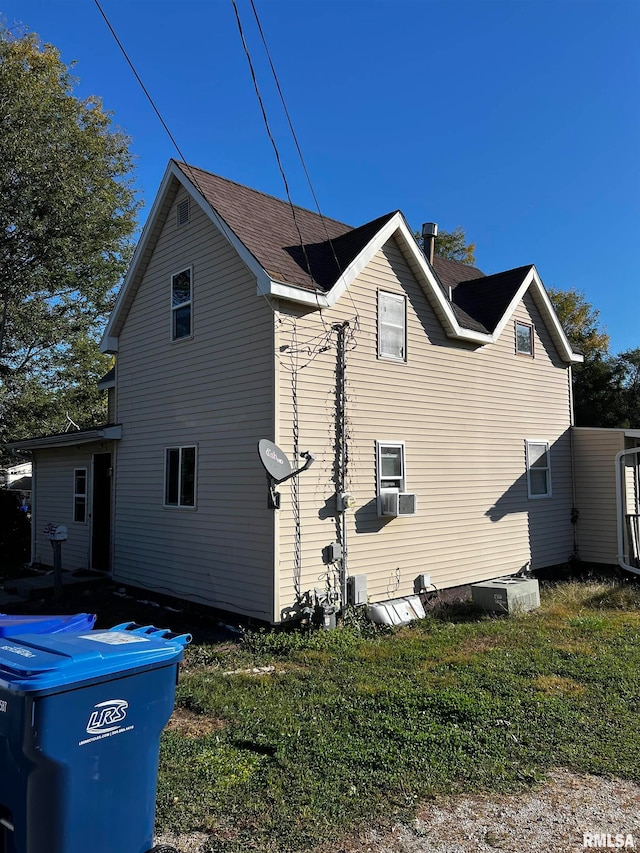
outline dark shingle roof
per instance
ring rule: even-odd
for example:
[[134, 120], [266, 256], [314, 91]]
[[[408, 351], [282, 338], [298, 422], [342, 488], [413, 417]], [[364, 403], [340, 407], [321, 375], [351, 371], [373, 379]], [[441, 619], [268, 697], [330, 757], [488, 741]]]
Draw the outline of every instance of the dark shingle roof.
[[433, 267], [442, 285], [447, 289], [450, 287], [454, 288], [461, 282], [471, 279], [475, 279], [484, 275], [481, 270], [466, 264], [436, 255], [434, 257]]
[[[326, 250], [327, 238], [332, 240], [354, 230], [350, 226], [294, 205], [295, 221], [289, 203], [202, 170], [176, 163], [187, 178], [198, 187], [206, 199], [271, 277], [277, 281], [313, 290], [325, 286], [331, 274], [331, 264], [336, 265]], [[300, 235], [309, 261], [310, 272], [300, 244]]]
[[494, 331], [530, 269], [530, 265], [492, 275], [462, 281], [453, 289], [453, 301], [458, 310], [462, 310], [484, 326], [490, 333]]
[[[337, 282], [341, 274], [383, 226], [396, 212], [389, 213], [357, 228], [294, 205], [295, 221], [290, 203], [197, 168], [175, 161], [177, 166], [253, 255], [264, 270], [276, 281], [310, 290], [330, 290]], [[473, 331], [492, 333], [530, 267], [525, 267], [486, 277], [478, 268], [435, 255], [433, 268], [446, 296], [453, 292], [452, 307], [460, 325]]]

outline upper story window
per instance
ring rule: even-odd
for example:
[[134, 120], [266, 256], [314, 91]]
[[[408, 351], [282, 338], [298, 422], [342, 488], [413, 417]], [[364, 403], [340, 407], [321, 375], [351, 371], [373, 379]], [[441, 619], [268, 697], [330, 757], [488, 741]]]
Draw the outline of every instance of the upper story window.
[[190, 221], [190, 198], [186, 198], [177, 205], [176, 212], [176, 216], [177, 226], [184, 225]]
[[405, 448], [403, 442], [387, 442], [379, 441], [377, 445], [377, 476], [378, 494], [385, 490], [393, 489], [401, 492], [405, 492]]
[[197, 455], [195, 446], [165, 448], [165, 506], [195, 508], [196, 484], [196, 461]]
[[516, 321], [515, 325], [516, 353], [532, 356], [534, 355], [534, 342], [533, 327], [532, 325]]
[[74, 522], [85, 523], [87, 519], [87, 468], [78, 468], [74, 470]]
[[172, 276], [171, 308], [172, 314], [172, 340], [176, 340], [190, 337], [192, 333], [192, 268], [188, 268]]
[[550, 454], [549, 443], [545, 441], [526, 440], [526, 453], [528, 498], [537, 498], [550, 497], [552, 493], [551, 483]]
[[406, 361], [406, 296], [378, 291], [378, 357], [402, 361]]

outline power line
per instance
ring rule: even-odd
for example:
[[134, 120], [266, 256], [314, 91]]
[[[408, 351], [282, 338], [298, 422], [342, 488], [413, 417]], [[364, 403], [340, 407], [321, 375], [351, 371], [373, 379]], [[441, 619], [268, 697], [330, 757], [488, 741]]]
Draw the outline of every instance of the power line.
[[313, 282], [310, 263], [295, 211], [295, 207], [292, 200], [287, 179], [276, 142], [271, 131], [263, 100], [260, 92], [254, 67], [244, 33], [237, 5], [235, 0], [231, 0], [234, 10], [240, 37], [249, 66], [254, 88], [257, 96], [266, 130], [274, 151], [278, 166], [284, 185], [288, 201], [290, 206], [295, 227], [298, 234], [300, 245], [305, 261], [309, 278]]
[[[318, 213], [320, 217], [339, 275], [344, 274], [327, 227], [326, 220], [322, 212], [298, 139], [272, 59], [254, 1], [250, 0], [251, 5], [264, 48], [274, 80], [297, 152]], [[357, 308], [351, 294], [349, 294], [357, 316], [358, 314]], [[322, 316], [322, 309], [318, 303], [321, 318]]]
[[138, 73], [105, 13], [102, 8], [98, 0], [93, 0], [102, 16], [116, 42], [153, 109], [183, 162], [187, 165], [187, 162], [178, 144], [165, 121]]

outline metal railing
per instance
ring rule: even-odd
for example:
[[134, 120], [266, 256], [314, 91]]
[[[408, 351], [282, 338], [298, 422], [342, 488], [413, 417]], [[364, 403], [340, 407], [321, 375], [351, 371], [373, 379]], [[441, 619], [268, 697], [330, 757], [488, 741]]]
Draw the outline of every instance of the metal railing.
[[629, 546], [629, 562], [635, 567], [640, 568], [640, 514], [636, 513], [629, 513], [624, 517], [626, 518], [627, 534]]

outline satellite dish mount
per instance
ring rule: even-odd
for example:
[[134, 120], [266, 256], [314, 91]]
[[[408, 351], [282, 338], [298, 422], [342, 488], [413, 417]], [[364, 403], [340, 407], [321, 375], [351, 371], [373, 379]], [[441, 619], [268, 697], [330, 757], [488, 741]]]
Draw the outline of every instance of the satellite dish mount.
[[265, 469], [268, 483], [268, 505], [270, 509], [280, 509], [280, 495], [276, 490], [276, 486], [307, 470], [315, 460], [315, 456], [308, 451], [301, 453], [301, 458], [305, 459], [305, 464], [294, 472], [286, 455], [277, 445], [266, 439], [261, 439], [258, 443], [258, 453], [262, 464]]

